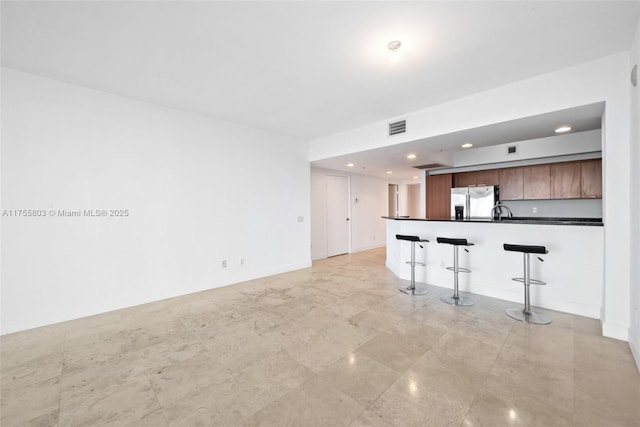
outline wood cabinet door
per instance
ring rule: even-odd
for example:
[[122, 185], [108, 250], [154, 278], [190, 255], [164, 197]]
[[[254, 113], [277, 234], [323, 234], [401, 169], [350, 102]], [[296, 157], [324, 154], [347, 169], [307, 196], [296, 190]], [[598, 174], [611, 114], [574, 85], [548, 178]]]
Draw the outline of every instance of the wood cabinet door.
[[428, 219], [449, 219], [451, 216], [451, 209], [450, 205], [451, 195], [451, 191], [453, 180], [453, 174], [443, 174], [441, 175], [428, 175], [426, 178], [426, 197], [427, 203], [426, 210]]
[[460, 187], [473, 186], [477, 185], [477, 172], [464, 172], [460, 173], [456, 173], [454, 179], [455, 187]]
[[581, 162], [581, 198], [602, 198], [602, 159], [595, 159]]
[[527, 166], [523, 168], [523, 199], [549, 199], [551, 195], [550, 178], [550, 165], [545, 165]]
[[581, 198], [581, 162], [567, 162], [565, 163], [556, 163], [550, 165], [551, 191], [551, 198], [555, 199], [576, 198]]
[[484, 186], [499, 185], [499, 175], [497, 169], [493, 169], [489, 170], [483, 170], [475, 172], [476, 176], [476, 185], [480, 186]]
[[507, 168], [498, 170], [500, 200], [518, 200], [523, 199], [523, 167], [517, 167], [515, 168]]

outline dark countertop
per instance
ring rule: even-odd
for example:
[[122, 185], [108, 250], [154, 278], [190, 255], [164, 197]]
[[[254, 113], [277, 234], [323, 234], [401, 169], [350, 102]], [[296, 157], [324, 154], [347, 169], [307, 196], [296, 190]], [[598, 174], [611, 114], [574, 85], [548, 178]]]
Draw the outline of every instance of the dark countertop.
[[414, 218], [399, 216], [401, 217], [392, 217], [384, 216], [381, 218], [396, 220], [422, 221], [445, 222], [473, 223], [514, 224], [527, 224], [550, 225], [567, 225], [590, 226], [602, 226], [604, 225], [601, 218], [569, 218], [547, 217], [522, 217], [504, 218], [501, 220], [479, 219], [462, 220], [446, 219], [436, 219]]

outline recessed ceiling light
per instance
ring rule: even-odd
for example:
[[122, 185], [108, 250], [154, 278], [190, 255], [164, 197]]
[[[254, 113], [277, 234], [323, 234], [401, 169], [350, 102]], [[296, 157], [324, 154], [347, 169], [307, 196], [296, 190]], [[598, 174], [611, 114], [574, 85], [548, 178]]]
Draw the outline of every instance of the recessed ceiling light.
[[350, 167], [354, 167], [354, 163], [349, 163], [345, 166]]
[[408, 154], [407, 157], [407, 159], [415, 159], [417, 157], [416, 154], [415, 154], [411, 153], [413, 154]]
[[571, 131], [572, 128], [569, 126], [562, 126], [555, 129], [556, 134], [557, 133], [563, 133]]
[[469, 148], [473, 146], [473, 144], [471, 143], [466, 143], [461, 146], [463, 148]]
[[389, 42], [387, 46], [391, 53], [390, 57], [390, 61], [394, 63], [398, 62], [399, 58], [399, 53], [398, 51], [402, 44], [401, 42], [396, 40], [397, 41], [393, 41]]
[[420, 177], [418, 176], [413, 176], [413, 179], [417, 179]]
[[390, 171], [387, 171], [386, 174], [391, 174], [394, 172]]

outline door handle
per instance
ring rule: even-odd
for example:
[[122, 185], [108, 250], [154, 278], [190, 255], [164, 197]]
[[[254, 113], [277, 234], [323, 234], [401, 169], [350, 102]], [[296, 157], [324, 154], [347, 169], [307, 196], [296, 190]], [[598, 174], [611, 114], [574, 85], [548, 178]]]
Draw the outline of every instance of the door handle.
[[346, 218], [346, 221], [350, 221], [350, 218]]

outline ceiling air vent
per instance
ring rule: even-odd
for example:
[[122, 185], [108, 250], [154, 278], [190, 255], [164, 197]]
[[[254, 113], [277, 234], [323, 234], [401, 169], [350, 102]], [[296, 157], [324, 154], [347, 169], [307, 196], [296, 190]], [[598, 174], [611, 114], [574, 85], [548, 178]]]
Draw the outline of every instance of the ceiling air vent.
[[512, 154], [516, 153], [516, 146], [508, 146], [507, 149], [507, 154]]
[[389, 124], [389, 136], [397, 135], [398, 134], [405, 133], [406, 131], [406, 120], [396, 122], [392, 123]]
[[414, 167], [414, 168], [419, 169], [432, 169], [444, 167], [445, 165], [438, 163], [431, 163], [427, 164], [415, 166]]

